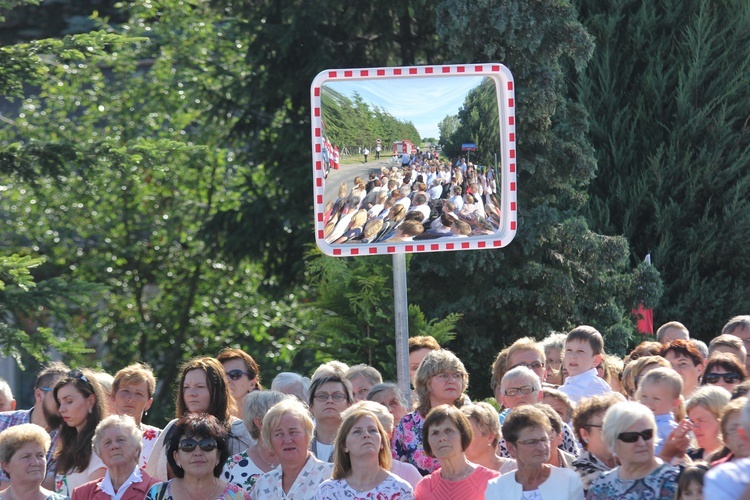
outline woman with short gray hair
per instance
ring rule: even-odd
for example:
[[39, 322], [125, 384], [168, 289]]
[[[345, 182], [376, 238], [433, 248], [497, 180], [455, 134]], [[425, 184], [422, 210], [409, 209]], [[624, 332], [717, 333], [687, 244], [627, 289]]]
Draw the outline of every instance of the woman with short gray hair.
[[96, 428], [92, 441], [93, 450], [102, 460], [108, 469], [103, 477], [87, 483], [75, 489], [72, 495], [72, 500], [139, 500], [144, 498], [152, 486], [160, 481], [151, 477], [139, 467], [141, 449], [142, 433], [135, 420], [130, 415], [111, 415], [100, 422]]
[[274, 390], [249, 392], [245, 397], [243, 404], [243, 419], [246, 427], [255, 442], [242, 452], [229, 457], [224, 466], [221, 477], [228, 482], [243, 487], [246, 491], [250, 492], [257, 478], [261, 475], [274, 469], [278, 464], [278, 458], [272, 449], [268, 448], [260, 438], [262, 429], [263, 418], [274, 405], [292, 396]]
[[673, 499], [677, 488], [678, 469], [662, 461], [654, 455], [654, 441], [656, 434], [656, 425], [653, 413], [644, 405], [634, 402], [621, 402], [610, 407], [604, 417], [602, 431], [603, 439], [607, 446], [620, 461], [621, 465], [610, 471], [605, 473], [592, 484], [588, 491], [587, 498], [593, 500], [616, 498], [624, 500], [639, 500], [643, 498], [662, 499]]

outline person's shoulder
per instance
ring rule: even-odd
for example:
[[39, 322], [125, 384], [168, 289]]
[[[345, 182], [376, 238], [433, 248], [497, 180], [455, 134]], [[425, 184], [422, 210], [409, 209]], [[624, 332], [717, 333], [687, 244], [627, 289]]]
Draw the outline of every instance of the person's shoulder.
[[717, 466], [710, 468], [706, 474], [706, 478], [709, 480], [718, 480], [731, 477], [745, 476], [750, 483], [750, 458], [744, 458], [742, 459], [736, 460], [717, 465]]
[[480, 478], [484, 480], [490, 480], [499, 477], [501, 475], [498, 471], [487, 468], [481, 465], [478, 465], [474, 473]]
[[388, 472], [388, 477], [384, 481], [384, 483], [387, 482], [391, 483], [392, 486], [396, 486], [399, 488], [409, 492], [413, 491], [411, 484], [403, 478], [399, 476], [392, 472]]

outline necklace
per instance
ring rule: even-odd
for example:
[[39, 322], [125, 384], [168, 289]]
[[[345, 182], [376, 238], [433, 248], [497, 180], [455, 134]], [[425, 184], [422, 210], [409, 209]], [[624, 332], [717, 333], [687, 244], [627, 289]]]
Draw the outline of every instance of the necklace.
[[[207, 500], [211, 500], [214, 499], [214, 496], [218, 487], [218, 482], [216, 478], [214, 476], [214, 488], [210, 494], [208, 495]], [[193, 500], [188, 490], [184, 480], [181, 484], [189, 500]]]
[[441, 475], [445, 480], [453, 482], [459, 481], [465, 479], [468, 475], [471, 470], [471, 464], [467, 463], [466, 467], [463, 472], [459, 477], [451, 479], [445, 476], [444, 472], [441, 469]]
[[257, 454], [271, 469], [275, 469], [277, 467], [278, 463], [279, 462], [270, 462], [264, 457], [261, 449], [260, 446], [255, 446], [255, 450]]

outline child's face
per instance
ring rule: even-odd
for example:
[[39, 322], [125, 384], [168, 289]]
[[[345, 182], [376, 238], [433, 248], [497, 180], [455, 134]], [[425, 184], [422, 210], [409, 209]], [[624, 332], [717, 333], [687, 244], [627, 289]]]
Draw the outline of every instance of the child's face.
[[682, 493], [681, 500], [703, 500], [702, 486], [696, 481], [691, 481], [686, 489]]
[[660, 415], [669, 413], [673, 411], [679, 399], [674, 397], [672, 393], [672, 389], [668, 384], [662, 383], [650, 383], [644, 382], [640, 390], [639, 402], [647, 407], [656, 415]]
[[576, 339], [574, 339], [566, 342], [564, 362], [566, 368], [569, 376], [574, 376], [579, 375], [595, 367], [601, 360], [601, 355], [594, 355], [591, 345], [588, 342]]

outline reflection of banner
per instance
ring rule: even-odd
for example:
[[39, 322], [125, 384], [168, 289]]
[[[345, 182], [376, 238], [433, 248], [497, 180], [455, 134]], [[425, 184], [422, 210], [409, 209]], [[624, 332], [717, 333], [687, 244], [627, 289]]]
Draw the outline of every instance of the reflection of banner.
[[[652, 335], [654, 334], [653, 321], [653, 308], [646, 309], [642, 302], [637, 308], [632, 311], [632, 313], [636, 319], [636, 330], [638, 333]], [[651, 258], [649, 253], [644, 260], [647, 264], [651, 265]]]

